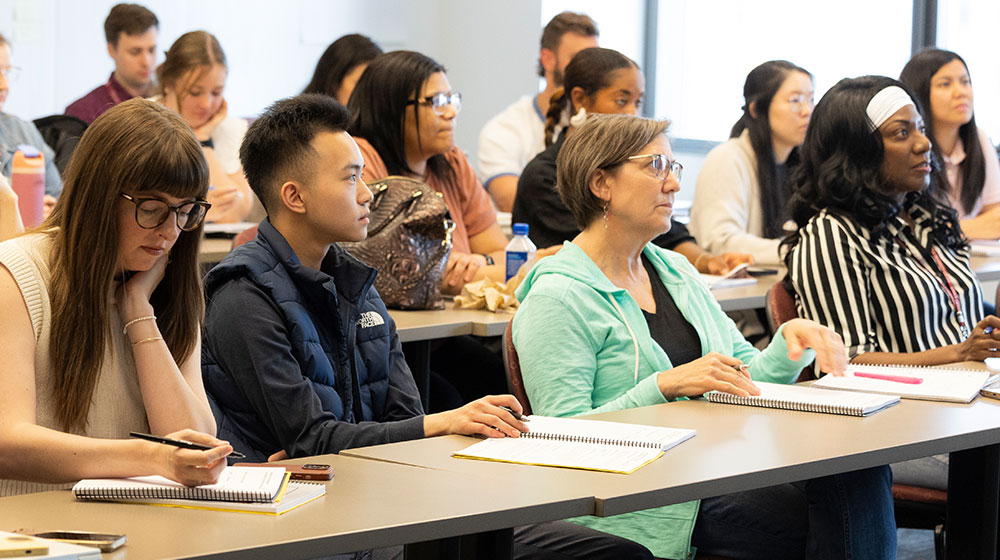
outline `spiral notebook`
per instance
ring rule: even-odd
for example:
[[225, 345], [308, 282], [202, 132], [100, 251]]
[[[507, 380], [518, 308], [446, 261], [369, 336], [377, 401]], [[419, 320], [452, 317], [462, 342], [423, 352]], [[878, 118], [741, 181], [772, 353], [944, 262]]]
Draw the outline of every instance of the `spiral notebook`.
[[660, 427], [592, 420], [538, 416], [527, 416], [529, 431], [516, 438], [488, 438], [452, 455], [457, 458], [474, 459], [590, 470], [628, 474], [658, 458], [667, 450], [694, 436], [695, 430]]
[[124, 500], [173, 499], [254, 503], [271, 503], [279, 501], [288, 483], [289, 476], [283, 467], [268, 468], [226, 467], [215, 484], [189, 487], [159, 476], [152, 476], [117, 479], [87, 479], [79, 481], [72, 489], [77, 500], [117, 501]]
[[710, 402], [810, 412], [856, 416], [867, 416], [900, 402], [900, 397], [847, 391], [821, 390], [802, 385], [788, 385], [760, 382], [754, 382], [762, 394], [755, 396], [739, 396], [718, 392], [710, 392], [706, 396]]
[[903, 398], [964, 403], [971, 402], [983, 387], [1000, 378], [995, 372], [947, 367], [887, 366], [881, 366], [862, 364], [849, 364], [844, 377], [835, 377], [827, 375], [813, 383], [814, 387], [830, 389], [899, 395]]

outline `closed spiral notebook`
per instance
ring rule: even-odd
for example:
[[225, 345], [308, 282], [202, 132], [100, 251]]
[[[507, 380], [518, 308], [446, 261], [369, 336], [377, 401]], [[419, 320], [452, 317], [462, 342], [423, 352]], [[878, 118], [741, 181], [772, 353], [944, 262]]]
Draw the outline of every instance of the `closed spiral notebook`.
[[739, 396], [718, 392], [710, 392], [705, 396], [711, 402], [808, 412], [856, 416], [865, 416], [899, 403], [900, 397], [893, 395], [889, 396], [856, 392], [825, 390], [799, 385], [786, 385], [762, 382], [754, 382], [762, 394], [755, 396]]
[[516, 438], [488, 438], [452, 455], [457, 458], [474, 459], [535, 465], [572, 468], [628, 474], [656, 459], [665, 451], [694, 436], [695, 430], [650, 426], [593, 420], [536, 416], [527, 416], [529, 431]]
[[258, 503], [272, 503], [278, 501], [287, 486], [288, 477], [283, 467], [268, 468], [226, 467], [215, 484], [189, 487], [159, 476], [152, 476], [117, 479], [87, 479], [79, 481], [73, 488], [74, 496], [79, 500], [109, 501], [155, 499], [180, 499], [202, 501]]

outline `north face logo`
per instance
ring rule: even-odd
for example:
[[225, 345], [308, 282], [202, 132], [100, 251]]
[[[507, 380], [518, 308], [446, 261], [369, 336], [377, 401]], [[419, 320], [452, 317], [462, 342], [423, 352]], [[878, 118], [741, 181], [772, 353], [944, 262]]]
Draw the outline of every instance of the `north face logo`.
[[360, 328], [369, 328], [384, 324], [384, 319], [380, 314], [374, 311], [362, 313], [357, 322], [357, 326]]

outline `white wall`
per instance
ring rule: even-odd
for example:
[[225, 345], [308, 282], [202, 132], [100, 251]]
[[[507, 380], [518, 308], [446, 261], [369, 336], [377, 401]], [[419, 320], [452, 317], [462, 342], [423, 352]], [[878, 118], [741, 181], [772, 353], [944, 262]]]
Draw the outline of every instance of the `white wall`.
[[[203, 29], [216, 34], [226, 52], [230, 69], [226, 93], [231, 113], [242, 116], [258, 115], [270, 102], [300, 92], [310, 78], [316, 62], [329, 43], [347, 33], [357, 32], [370, 36], [386, 50], [409, 49], [423, 52], [446, 66], [452, 86], [463, 93], [463, 109], [456, 132], [457, 143], [475, 159], [479, 128], [494, 114], [521, 95], [538, 89], [535, 69], [540, 31], [540, 0], [519, 0], [515, 2], [471, 2], [459, 0], [286, 0], [282, 2], [263, 0], [138, 0], [157, 14], [160, 21], [159, 51], [164, 52], [177, 37], [190, 30]], [[62, 112], [66, 105], [105, 81], [114, 67], [106, 52], [102, 23], [115, 0], [0, 0], [0, 31], [13, 42], [13, 65], [23, 68], [19, 79], [12, 86], [4, 111], [30, 119]]]

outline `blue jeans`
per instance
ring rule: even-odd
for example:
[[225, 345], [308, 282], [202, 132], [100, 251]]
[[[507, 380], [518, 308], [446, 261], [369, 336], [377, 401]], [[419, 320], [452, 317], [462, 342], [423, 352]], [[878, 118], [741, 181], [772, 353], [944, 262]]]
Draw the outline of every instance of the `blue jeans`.
[[737, 559], [891, 559], [896, 557], [896, 531], [891, 492], [892, 476], [888, 465], [702, 500], [691, 543], [702, 553], [721, 555]]

